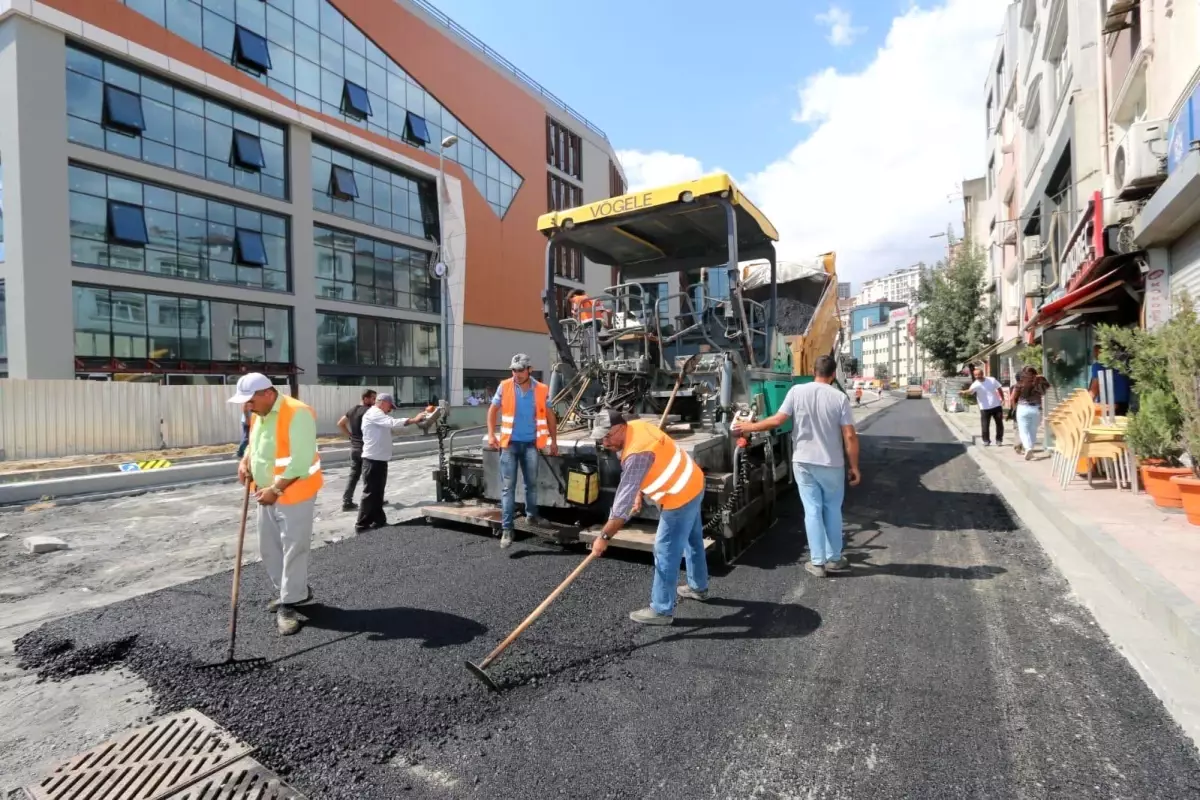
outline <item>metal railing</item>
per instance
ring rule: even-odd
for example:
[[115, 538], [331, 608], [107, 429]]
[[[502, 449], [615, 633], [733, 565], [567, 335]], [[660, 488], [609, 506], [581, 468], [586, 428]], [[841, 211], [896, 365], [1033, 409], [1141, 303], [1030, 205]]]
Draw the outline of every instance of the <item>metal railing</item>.
[[608, 142], [608, 138], [605, 132], [581, 114], [495, 51], [440, 10], [425, 0], [409, 0], [430, 15], [440, 24], [464, 40], [480, 52], [506, 69], [530, 88], [586, 126]]

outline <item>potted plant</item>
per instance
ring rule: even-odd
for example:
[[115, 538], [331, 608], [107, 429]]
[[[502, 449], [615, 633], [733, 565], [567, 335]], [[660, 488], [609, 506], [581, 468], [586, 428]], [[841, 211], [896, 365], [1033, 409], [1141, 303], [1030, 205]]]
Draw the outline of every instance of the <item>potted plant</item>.
[[1188, 475], [1173, 477], [1172, 482], [1180, 489], [1183, 508], [1191, 524], [1200, 526], [1200, 324], [1190, 295], [1185, 291], [1176, 298], [1179, 310], [1164, 327], [1163, 335], [1168, 364], [1168, 369], [1182, 414], [1182, 438], [1192, 465]]
[[1130, 378], [1139, 399], [1139, 410], [1129, 415], [1126, 440], [1138, 460], [1142, 484], [1158, 507], [1177, 508], [1182, 506], [1180, 487], [1171, 481], [1175, 476], [1188, 475], [1191, 471], [1181, 465], [1183, 413], [1175, 394], [1169, 369], [1165, 343], [1166, 331], [1148, 331], [1141, 329], [1102, 325], [1096, 327], [1096, 339], [1101, 348], [1100, 361], [1104, 366], [1119, 370]]

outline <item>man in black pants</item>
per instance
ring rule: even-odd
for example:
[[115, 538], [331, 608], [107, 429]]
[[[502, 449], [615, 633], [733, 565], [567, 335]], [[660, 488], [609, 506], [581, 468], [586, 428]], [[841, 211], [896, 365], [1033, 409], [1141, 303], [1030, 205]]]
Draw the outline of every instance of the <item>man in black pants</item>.
[[392, 452], [392, 432], [397, 428], [422, 422], [427, 416], [423, 413], [411, 418], [393, 418], [389, 415], [396, 405], [391, 394], [378, 394], [375, 404], [362, 416], [361, 425], [363, 441], [362, 458], [363, 470], [362, 474], [363, 490], [360, 509], [355, 528], [356, 532], [385, 527], [387, 523], [384, 507], [384, 494], [386, 487], [388, 467]]
[[977, 368], [974, 371], [974, 380], [968, 388], [960, 393], [964, 396], [972, 395], [976, 397], [980, 410], [983, 446], [991, 446], [989, 422], [995, 420], [997, 446], [1003, 446], [1004, 432], [1003, 414], [1004, 392], [1002, 385], [993, 377], [984, 375], [983, 369]]
[[337, 426], [349, 438], [351, 445], [351, 466], [346, 488], [343, 495], [343, 511], [351, 511], [359, 508], [353, 499], [362, 469], [362, 451], [363, 447], [362, 416], [375, 404], [376, 394], [375, 390], [367, 389], [361, 394], [361, 403], [350, 410], [338, 420]]

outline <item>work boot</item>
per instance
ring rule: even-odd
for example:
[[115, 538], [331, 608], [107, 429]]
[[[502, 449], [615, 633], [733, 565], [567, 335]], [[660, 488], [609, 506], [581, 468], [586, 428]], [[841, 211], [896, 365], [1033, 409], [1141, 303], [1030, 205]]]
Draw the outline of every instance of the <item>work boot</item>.
[[850, 572], [850, 564], [846, 558], [842, 557], [834, 561], [829, 561], [823, 564], [826, 574], [845, 574]]
[[342, 505], [342, 511], [346, 512], [358, 510], [359, 506], [355, 502], [351, 501], [344, 501]]
[[673, 624], [673, 615], [661, 615], [650, 607], [646, 607], [630, 613], [629, 617], [631, 620], [640, 624], [665, 626]]
[[548, 524], [544, 518], [539, 516], [526, 517], [527, 524], [536, 528], [544, 528], [548, 527]]
[[[278, 597], [268, 602], [267, 609], [270, 613], [274, 613], [278, 611], [281, 605], [280, 599]], [[307, 587], [306, 597], [304, 599], [289, 605], [296, 606], [310, 603], [313, 599], [313, 595], [311, 587]]]
[[506, 549], [512, 545], [513, 541], [513, 530], [509, 529], [502, 530], [502, 533], [500, 539], [500, 545], [501, 549]]
[[677, 586], [677, 597], [681, 599], [688, 599], [703, 602], [707, 600], [709, 596], [708, 590], [700, 591], [696, 590], [685, 584]]
[[282, 636], [289, 636], [294, 634], [299, 631], [301, 624], [298, 614], [292, 606], [280, 606], [276, 614], [276, 623], [278, 632]]
[[809, 562], [805, 564], [805, 570], [816, 577], [822, 578], [826, 577], [826, 569], [824, 564], [819, 565]]

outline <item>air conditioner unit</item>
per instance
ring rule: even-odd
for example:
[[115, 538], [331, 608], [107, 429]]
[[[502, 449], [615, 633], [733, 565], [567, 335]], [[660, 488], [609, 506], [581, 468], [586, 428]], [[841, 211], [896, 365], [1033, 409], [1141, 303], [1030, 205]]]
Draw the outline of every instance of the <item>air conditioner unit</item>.
[[1042, 244], [1040, 235], [1028, 235], [1024, 237], [1022, 244], [1022, 257], [1025, 262], [1031, 262], [1040, 261], [1042, 257]]
[[1025, 297], [1039, 297], [1043, 293], [1042, 286], [1042, 274], [1040, 268], [1031, 269], [1027, 268], [1022, 272], [1022, 283], [1023, 293]]
[[1167, 122], [1159, 120], [1133, 123], [1114, 152], [1112, 170], [1116, 189], [1118, 193], [1160, 183], [1165, 179], [1166, 171]]

